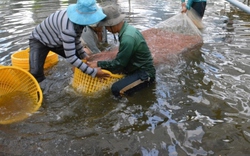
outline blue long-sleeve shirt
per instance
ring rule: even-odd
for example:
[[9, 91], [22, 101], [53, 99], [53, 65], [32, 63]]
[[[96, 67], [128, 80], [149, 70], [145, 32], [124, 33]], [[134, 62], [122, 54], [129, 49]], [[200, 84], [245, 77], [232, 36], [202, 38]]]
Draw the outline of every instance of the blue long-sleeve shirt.
[[[187, 0], [187, 2], [186, 6], [189, 11], [190, 9], [191, 5], [192, 7], [193, 2], [206, 2], [206, 0]], [[185, 0], [181, 0], [182, 3], [186, 1]]]

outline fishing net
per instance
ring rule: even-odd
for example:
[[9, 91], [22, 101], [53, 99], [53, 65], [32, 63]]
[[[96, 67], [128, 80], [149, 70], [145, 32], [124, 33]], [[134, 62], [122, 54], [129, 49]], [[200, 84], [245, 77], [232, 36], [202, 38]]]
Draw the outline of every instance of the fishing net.
[[[198, 48], [203, 44], [202, 35], [200, 31], [188, 16], [184, 13], [179, 13], [164, 21], [163, 21], [152, 28], [142, 31], [142, 33], [152, 53], [154, 60], [154, 65], [165, 64], [170, 60], [172, 54], [179, 54], [185, 52], [196, 50]], [[114, 59], [117, 53], [118, 49], [117, 47], [108, 52], [104, 52], [92, 55], [90, 58], [90, 61], [109, 60]]]
[[168, 19], [158, 24], [153, 28], [148, 29], [142, 32], [143, 36], [144, 36], [151, 51], [154, 59], [154, 63], [157, 64], [166, 63], [170, 54], [177, 54], [194, 50], [198, 48], [202, 45], [203, 41], [202, 39], [202, 35], [200, 31], [188, 16], [185, 14], [180, 13], [180, 14], [175, 15]]
[[180, 34], [184, 35], [195, 36], [200, 37], [202, 35], [200, 31], [192, 21], [187, 15], [188, 14], [183, 13], [179, 13], [164, 21], [163, 21], [155, 26], [156, 29], [167, 31], [172, 33], [176, 33], [176, 35], [180, 35]]
[[204, 27], [202, 21], [202, 20], [197, 13], [193, 8], [190, 8], [190, 10], [187, 10], [187, 15], [198, 29], [203, 29]]

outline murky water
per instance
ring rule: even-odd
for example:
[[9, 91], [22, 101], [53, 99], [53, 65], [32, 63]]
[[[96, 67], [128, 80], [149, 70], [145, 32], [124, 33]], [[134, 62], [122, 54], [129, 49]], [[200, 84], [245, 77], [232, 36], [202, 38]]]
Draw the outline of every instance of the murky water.
[[[157, 68], [157, 77], [155, 85], [121, 101], [113, 99], [109, 90], [95, 97], [83, 97], [77, 94], [69, 87], [73, 74], [71, 67], [64, 59], [60, 58], [58, 64], [50, 69], [46, 70], [47, 79], [42, 106], [39, 111], [24, 121], [8, 125], [0, 125], [0, 155], [146, 155], [154, 156], [159, 155], [181, 156], [192, 155], [223, 155], [237, 156], [249, 155], [250, 139], [250, 66], [250, 16], [242, 11], [236, 10], [223, 0], [209, 0], [203, 21], [205, 26], [202, 32], [204, 43], [200, 50], [176, 56], [178, 61], [174, 63], [167, 63]], [[0, 0], [0, 65], [11, 65], [10, 55], [15, 52], [28, 46], [28, 37], [34, 26], [40, 22], [51, 13], [76, 1], [56, 0], [28, 0], [24, 1], [16, 0]], [[128, 14], [127, 21], [139, 29], [144, 30], [180, 12], [180, 2], [173, 0], [133, 0], [129, 2], [125, 0], [117, 0], [122, 7], [122, 10]]]

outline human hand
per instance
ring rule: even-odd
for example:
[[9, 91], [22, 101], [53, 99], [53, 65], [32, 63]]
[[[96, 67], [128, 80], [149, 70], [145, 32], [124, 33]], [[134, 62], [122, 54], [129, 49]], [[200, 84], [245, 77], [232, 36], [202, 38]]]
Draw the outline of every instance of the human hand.
[[84, 47], [84, 51], [89, 55], [93, 54], [92, 53], [92, 52], [88, 47]]
[[86, 64], [91, 67], [93, 68], [97, 68], [98, 66], [97, 65], [97, 61], [90, 62], [88, 61], [87, 60]]
[[181, 13], [186, 13], [187, 12], [186, 3], [184, 3], [186, 2], [182, 3], [181, 7], [182, 5], [182, 9]]
[[183, 7], [181, 13], [186, 13], [187, 12], [187, 8], [185, 7]]
[[97, 68], [97, 72], [96, 77], [106, 79], [111, 76], [110, 75], [110, 74], [107, 73], [102, 71], [101, 68]]
[[89, 55], [88, 55], [84, 57], [84, 60], [86, 60], [86, 63], [90, 57]]

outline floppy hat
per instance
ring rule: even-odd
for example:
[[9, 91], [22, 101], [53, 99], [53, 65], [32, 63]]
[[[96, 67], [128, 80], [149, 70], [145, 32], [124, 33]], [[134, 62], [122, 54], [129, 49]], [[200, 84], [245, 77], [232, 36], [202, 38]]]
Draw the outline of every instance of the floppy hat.
[[101, 8], [96, 5], [96, 0], [77, 0], [77, 2], [76, 4], [72, 4], [67, 7], [67, 14], [70, 20], [74, 23], [81, 25], [89, 25], [94, 24], [100, 21], [106, 17]]
[[103, 11], [105, 15], [106, 13], [106, 18], [105, 18], [101, 21], [98, 23], [98, 26], [113, 26], [119, 23], [124, 20], [125, 16], [126, 16], [125, 14], [121, 14], [119, 8], [119, 6], [114, 4], [110, 5], [108, 5], [104, 7], [103, 6]]

